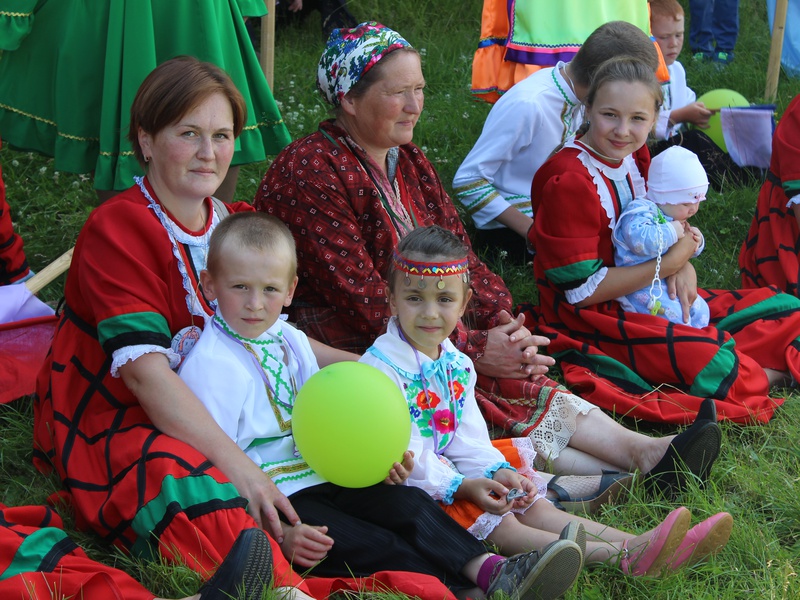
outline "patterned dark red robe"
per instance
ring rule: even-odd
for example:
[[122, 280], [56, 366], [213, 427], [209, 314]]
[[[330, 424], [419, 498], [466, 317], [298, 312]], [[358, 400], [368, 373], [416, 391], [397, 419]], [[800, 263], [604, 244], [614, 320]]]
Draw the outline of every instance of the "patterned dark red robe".
[[789, 201], [800, 193], [800, 96], [796, 96], [783, 115], [773, 136], [771, 163], [767, 178], [761, 188], [752, 222], [740, 252], [739, 259], [743, 287], [748, 288], [772, 285], [792, 295], [800, 296], [798, 281], [800, 277], [800, 233], [796, 217], [797, 205], [789, 205]]
[[[770, 398], [767, 379], [762, 367], [788, 371], [797, 379], [800, 375], [800, 300], [769, 288], [739, 291], [697, 290], [710, 303], [711, 325], [704, 330], [673, 324], [664, 318], [624, 312], [615, 300], [579, 309], [567, 301], [566, 292], [587, 282], [601, 267], [613, 267], [612, 222], [620, 212], [619, 192], [604, 174], [602, 182], [616, 199], [612, 206], [602, 206], [597, 185], [579, 159], [580, 149], [566, 148], [553, 157], [537, 172], [532, 186], [535, 221], [529, 237], [536, 248], [534, 271], [539, 291], [539, 305], [529, 313], [530, 321], [553, 340], [548, 350], [560, 361], [568, 384], [578, 393], [598, 405], [619, 414], [672, 423], [691, 422], [703, 397], [715, 397], [720, 417], [742, 423], [767, 422], [782, 399]], [[650, 158], [645, 147], [635, 154], [640, 173], [646, 178]]]

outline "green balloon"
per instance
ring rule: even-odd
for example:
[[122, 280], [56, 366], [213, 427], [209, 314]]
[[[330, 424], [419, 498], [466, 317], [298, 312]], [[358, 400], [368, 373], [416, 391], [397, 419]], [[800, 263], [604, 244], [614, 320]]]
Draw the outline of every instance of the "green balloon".
[[354, 362], [342, 362], [327, 366], [312, 376], [298, 392], [292, 413], [292, 429], [298, 451], [312, 469], [328, 481], [347, 488], [361, 488], [376, 484], [384, 480], [395, 462], [401, 462], [403, 454], [408, 448], [411, 434], [411, 421], [406, 401], [399, 387], [384, 373], [372, 366]]
[[[726, 107], [745, 107], [750, 105], [746, 98], [737, 92], [729, 89], [715, 89], [704, 94], [697, 99], [698, 102], [702, 102], [706, 108], [716, 110]], [[717, 112], [710, 117], [709, 122], [709, 128], [703, 130], [723, 151], [728, 152], [722, 129], [720, 114]]]

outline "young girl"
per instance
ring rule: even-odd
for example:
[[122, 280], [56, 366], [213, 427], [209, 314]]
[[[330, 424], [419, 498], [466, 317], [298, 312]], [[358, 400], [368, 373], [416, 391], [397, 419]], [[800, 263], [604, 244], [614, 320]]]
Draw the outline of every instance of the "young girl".
[[767, 288], [733, 291], [698, 289], [695, 271], [688, 260], [697, 248], [693, 236], [684, 236], [661, 256], [660, 277], [673, 277], [686, 321], [694, 297], [698, 294], [708, 302], [711, 326], [697, 330], [656, 316], [624, 312], [616, 299], [650, 284], [655, 274], [656, 259], [628, 267], [615, 264], [612, 231], [620, 215], [633, 198], [644, 197], [650, 159], [645, 142], [654, 124], [661, 100], [661, 89], [650, 68], [627, 57], [605, 62], [596, 72], [586, 102], [586, 134], [568, 143], [539, 169], [532, 183], [533, 207], [537, 217], [528, 239], [535, 248], [534, 270], [539, 302], [526, 323], [551, 339], [548, 352], [559, 358], [567, 384], [601, 407], [646, 420], [685, 423], [697, 414], [705, 398], [714, 398], [719, 417], [743, 423], [767, 422], [783, 399], [770, 398], [769, 385], [782, 382], [790, 375], [800, 378], [800, 355], [794, 346], [800, 327], [800, 301]]
[[[411, 448], [417, 461], [405, 484], [422, 488], [444, 505], [444, 509], [477, 538], [491, 543], [505, 554], [542, 547], [553, 541], [574, 517], [557, 510], [545, 497], [545, 484], [532, 467], [536, 453], [529, 438], [504, 439], [492, 443], [474, 397], [475, 371], [471, 360], [453, 346], [448, 338], [470, 301], [467, 250], [455, 235], [437, 226], [416, 229], [399, 242], [387, 277], [389, 302], [393, 315], [387, 330], [360, 360], [388, 374], [402, 390], [407, 401], [412, 422]], [[683, 507], [673, 510], [658, 527], [637, 536], [585, 519], [576, 520], [586, 531], [586, 560], [593, 563], [613, 563], [629, 575], [655, 575], [697, 562], [726, 544], [732, 527], [732, 516], [722, 512], [689, 529], [690, 511]]]

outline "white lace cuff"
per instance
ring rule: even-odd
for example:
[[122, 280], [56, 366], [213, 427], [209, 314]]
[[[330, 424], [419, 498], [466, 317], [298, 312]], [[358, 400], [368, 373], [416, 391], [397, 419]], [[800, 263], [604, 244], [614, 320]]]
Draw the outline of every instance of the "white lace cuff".
[[575, 305], [589, 297], [594, 293], [601, 282], [607, 274], [608, 269], [607, 267], [603, 267], [589, 277], [581, 286], [565, 291], [566, 299], [570, 304]]
[[119, 377], [118, 369], [129, 361], [133, 361], [145, 354], [152, 353], [159, 353], [163, 354], [168, 358], [171, 369], [176, 369], [180, 363], [180, 356], [171, 349], [155, 345], [142, 344], [123, 347], [117, 350], [112, 353], [112, 363], [110, 370], [112, 377], [117, 378]]

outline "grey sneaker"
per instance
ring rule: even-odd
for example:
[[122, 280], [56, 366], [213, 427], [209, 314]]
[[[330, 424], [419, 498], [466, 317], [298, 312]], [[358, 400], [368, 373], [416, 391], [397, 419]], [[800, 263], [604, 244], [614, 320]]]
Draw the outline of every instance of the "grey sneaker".
[[564, 594], [576, 581], [582, 566], [583, 556], [578, 544], [573, 541], [561, 539], [550, 543], [541, 553], [536, 550], [510, 557], [496, 566], [485, 596], [492, 599], [501, 597], [500, 592], [513, 600], [554, 600]]
[[558, 539], [572, 541], [577, 544], [581, 551], [582, 557], [585, 555], [586, 549], [586, 534], [584, 526], [580, 523], [576, 521], [571, 521], [565, 526]]

